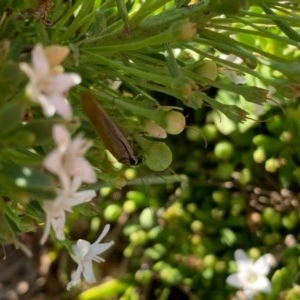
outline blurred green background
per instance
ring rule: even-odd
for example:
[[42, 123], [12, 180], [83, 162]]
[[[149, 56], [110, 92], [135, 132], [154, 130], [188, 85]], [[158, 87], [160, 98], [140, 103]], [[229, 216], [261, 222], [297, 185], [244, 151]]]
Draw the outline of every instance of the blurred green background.
[[[300, 246], [299, 242], [300, 118], [300, 67], [299, 60], [300, 9], [298, 1], [175, 1], [7, 1], [0, 2], [0, 45], [2, 50], [0, 88], [3, 94], [0, 100], [1, 192], [1, 238], [4, 260], [0, 262], [0, 299], [163, 300], [224, 300], [240, 299], [236, 290], [225, 284], [227, 276], [237, 270], [232, 256], [236, 249], [244, 249], [253, 260], [266, 253], [273, 253], [277, 263], [269, 275], [273, 290], [269, 295], [257, 294], [256, 300], [300, 299], [298, 281]], [[106, 239], [115, 241], [115, 245], [104, 253], [105, 263], [95, 264], [94, 268], [98, 283], [91, 287], [84, 282], [67, 293], [65, 287], [75, 266], [66, 249], [55, 239], [49, 240], [45, 247], [38, 246], [43, 220], [40, 201], [53, 192], [54, 184], [39, 168], [25, 189], [16, 185], [17, 179], [23, 176], [21, 166], [26, 165], [34, 170], [51, 149], [51, 127], [58, 119], [44, 119], [37, 107], [29, 107], [33, 123], [23, 124], [24, 108], [19, 101], [25, 98], [22, 92], [26, 81], [18, 69], [19, 61], [30, 60], [30, 51], [35, 43], [66, 45], [72, 50], [65, 69], [81, 74], [82, 86], [72, 90], [71, 97], [77, 119], [67, 125], [75, 132], [82, 132], [96, 143], [88, 157], [98, 171], [99, 182], [92, 187], [98, 192], [92, 203], [76, 207], [68, 216], [66, 232], [71, 241], [82, 238], [93, 241], [106, 223], [111, 223], [111, 230]], [[104, 152], [103, 142], [95, 134], [79, 103], [81, 89], [92, 89], [111, 117], [133, 137], [130, 142], [139, 144], [144, 163], [133, 167], [119, 164]], [[187, 125], [181, 134], [168, 136], [164, 142], [145, 138], [142, 133], [145, 120], [160, 122], [166, 108], [176, 108], [184, 115]], [[178, 38], [177, 27], [196, 23], [197, 36]], [[33, 258], [28, 258], [10, 244], [18, 240], [33, 252]], [[146, 144], [166, 150], [163, 157], [159, 150], [150, 156], [142, 146]], [[111, 83], [117, 78], [122, 82], [120, 87], [112, 90]], [[162, 166], [163, 172], [154, 172]]]

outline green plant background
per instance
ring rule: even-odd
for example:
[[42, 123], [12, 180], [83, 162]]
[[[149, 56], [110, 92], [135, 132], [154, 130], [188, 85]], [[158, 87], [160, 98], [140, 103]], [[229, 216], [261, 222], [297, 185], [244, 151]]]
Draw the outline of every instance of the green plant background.
[[[299, 224], [300, 130], [299, 83], [300, 4], [296, 1], [240, 1], [236, 0], [196, 1], [163, 1], [83, 1], [19, 1], [8, 0], [0, 2], [0, 74], [0, 151], [1, 229], [0, 238], [8, 259], [0, 265], [2, 271], [15, 265], [10, 256], [11, 244], [21, 248], [25, 245], [35, 254], [34, 260], [19, 256], [28, 273], [16, 272], [14, 276], [2, 276], [3, 287], [0, 291], [6, 297], [9, 290], [31, 299], [172, 299], [235, 299], [236, 290], [226, 285], [225, 278], [236, 269], [232, 255], [237, 248], [244, 249], [254, 259], [265, 253], [272, 253], [278, 262], [269, 275], [273, 289], [269, 295], [257, 295], [256, 299], [300, 299], [300, 290], [296, 284], [300, 265]], [[83, 239], [94, 240], [104, 224], [111, 223], [112, 229], [107, 239], [115, 240], [115, 246], [105, 253], [106, 263], [94, 265], [98, 283], [92, 287], [84, 284], [66, 293], [65, 286], [75, 266], [63, 245], [52, 239], [43, 249], [38, 245], [44, 216], [40, 206], [41, 200], [55, 197], [54, 180], [40, 168], [42, 160], [52, 148], [50, 127], [57, 122], [63, 123], [74, 132], [83, 132], [95, 142], [87, 157], [98, 170], [99, 183], [91, 187], [97, 190], [98, 196], [92, 203], [75, 208], [73, 214], [68, 215], [67, 234], [71, 240]], [[79, 73], [83, 83], [71, 91], [70, 97], [76, 118], [68, 124], [59, 118], [45, 119], [38, 108], [27, 102], [23, 89], [27, 81], [19, 69], [20, 61], [30, 61], [30, 51], [36, 43], [67, 45], [72, 51], [65, 65], [66, 70]], [[114, 120], [136, 139], [146, 160], [141, 166], [129, 167], [111, 161], [104, 151], [103, 143], [95, 134], [80, 106], [80, 91], [90, 88]], [[183, 133], [168, 137], [164, 142], [143, 138], [143, 123], [147, 118], [165, 127], [163, 106], [176, 107], [186, 116], [187, 127]], [[235, 85], [221, 71], [229, 69], [246, 78], [246, 85]], [[148, 147], [161, 147], [167, 151], [150, 158], [144, 150]], [[186, 35], [186, 24], [196, 24], [197, 34], [191, 38]], [[123, 83], [118, 90], [111, 89], [109, 84], [118, 77]], [[30, 284], [23, 294], [16, 288], [21, 280]], [[240, 57], [242, 62], [237, 64], [223, 57], [230, 54]], [[29, 110], [34, 117], [24, 125], [24, 113]], [[155, 172], [157, 162], [163, 163], [164, 172]], [[42, 263], [49, 262], [45, 272], [40, 271]], [[25, 187], [18, 184], [19, 177], [26, 181]], [[165, 160], [172, 160], [172, 166], [164, 165]], [[177, 48], [178, 56], [172, 54]]]

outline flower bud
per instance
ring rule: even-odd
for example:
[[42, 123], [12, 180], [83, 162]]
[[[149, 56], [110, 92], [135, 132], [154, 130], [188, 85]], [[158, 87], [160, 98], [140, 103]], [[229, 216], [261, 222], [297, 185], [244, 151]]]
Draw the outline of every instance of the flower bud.
[[274, 173], [277, 171], [280, 166], [279, 161], [277, 159], [273, 158], [269, 158], [265, 163], [265, 169], [267, 172]]
[[122, 210], [120, 206], [116, 204], [111, 204], [107, 206], [104, 211], [104, 217], [106, 221], [112, 222], [116, 222], [121, 214], [122, 212]]
[[56, 45], [53, 45], [49, 46], [44, 49], [46, 57], [47, 57], [49, 64], [53, 67], [60, 65], [63, 61], [68, 55], [70, 51], [69, 48], [62, 46]]
[[206, 78], [213, 81], [216, 80], [216, 79], [218, 75], [218, 69], [216, 63], [211, 60], [204, 60], [202, 63], [195, 67], [194, 71], [202, 77]]
[[172, 110], [166, 115], [165, 119], [166, 125], [165, 130], [170, 134], [175, 135], [180, 133], [185, 129], [186, 125], [186, 120], [183, 114], [178, 111]]
[[259, 146], [253, 153], [253, 158], [256, 163], [263, 163], [266, 159], [266, 155], [265, 151], [263, 147]]
[[192, 40], [195, 35], [196, 35], [197, 31], [197, 25], [196, 23], [192, 23], [187, 20], [181, 20], [171, 25], [170, 30], [171, 33], [174, 39], [179, 42], [184, 42]]
[[169, 167], [172, 161], [172, 153], [170, 149], [165, 143], [161, 142], [156, 142], [151, 144], [144, 154], [145, 158], [145, 163], [150, 170], [154, 171], [159, 172], [163, 171]]
[[147, 120], [145, 123], [144, 129], [143, 130], [146, 134], [148, 136], [159, 139], [165, 139], [167, 136], [167, 134], [165, 130], [160, 126], [156, 123], [150, 120]]
[[174, 78], [172, 82], [171, 83], [171, 88], [177, 95], [182, 97], [185, 99], [187, 99], [194, 95], [198, 89], [198, 86], [195, 81], [191, 79], [188, 77], [183, 76], [179, 76], [179, 77]]
[[228, 160], [233, 156], [234, 152], [234, 148], [232, 143], [228, 141], [222, 141], [218, 143], [217, 143], [214, 150], [214, 153], [217, 158], [224, 161]]

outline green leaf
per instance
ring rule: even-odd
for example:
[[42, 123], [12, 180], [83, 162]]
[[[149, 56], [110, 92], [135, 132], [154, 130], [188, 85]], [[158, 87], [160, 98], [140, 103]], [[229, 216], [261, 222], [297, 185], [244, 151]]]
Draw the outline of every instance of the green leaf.
[[8, 61], [1, 67], [0, 72], [0, 88], [1, 92], [0, 103], [0, 107], [4, 105], [4, 103], [12, 97], [19, 89], [19, 84], [21, 80], [21, 73], [18, 64], [10, 61]]
[[22, 126], [22, 129], [31, 133], [34, 135], [34, 141], [32, 145], [37, 146], [45, 145], [51, 143], [52, 141], [52, 129], [53, 125], [58, 123], [60, 121], [56, 118], [52, 118], [50, 119], [39, 119], [33, 120], [26, 124]]
[[12, 131], [22, 122], [25, 112], [25, 106], [21, 104], [18, 102], [10, 102], [6, 104], [0, 109], [0, 137], [3, 137], [8, 134]]
[[[39, 169], [20, 165], [16, 165], [10, 162], [2, 162], [0, 166], [0, 183], [3, 184], [7, 183], [10, 187], [14, 187], [16, 193], [22, 190], [27, 193], [31, 196], [35, 198], [47, 199], [51, 199], [55, 197], [56, 193], [54, 183], [51, 178]], [[2, 187], [5, 189], [5, 186]]]
[[115, 298], [119, 298], [118, 296], [122, 295], [125, 291], [125, 290], [131, 285], [123, 280], [117, 280], [113, 279], [92, 288], [80, 294], [78, 298], [80, 300], [102, 300], [107, 299], [107, 300]]

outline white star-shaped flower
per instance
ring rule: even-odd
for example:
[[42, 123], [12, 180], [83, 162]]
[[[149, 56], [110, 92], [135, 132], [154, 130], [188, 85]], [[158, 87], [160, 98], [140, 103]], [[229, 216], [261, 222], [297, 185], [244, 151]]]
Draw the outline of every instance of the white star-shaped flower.
[[271, 290], [271, 285], [270, 281], [266, 276], [269, 272], [271, 267], [275, 265], [275, 258], [270, 254], [266, 254], [262, 256], [255, 261], [251, 260], [243, 250], [237, 249], [234, 254], [238, 269], [238, 272], [230, 275], [226, 280], [227, 284], [232, 286], [243, 290], [247, 298], [248, 299], [252, 299], [257, 292], [269, 293]]
[[51, 225], [57, 237], [60, 241], [65, 239], [64, 229], [66, 217], [66, 212], [72, 212], [72, 207], [89, 201], [96, 196], [96, 192], [92, 190], [88, 190], [71, 193], [67, 193], [62, 190], [58, 190], [56, 199], [52, 200], [45, 200], [42, 205], [44, 210], [46, 214], [46, 222], [44, 232], [40, 242], [43, 245], [49, 235]]
[[72, 114], [72, 109], [66, 97], [66, 95], [71, 87], [80, 83], [81, 79], [79, 75], [75, 73], [64, 73], [63, 69], [60, 65], [53, 67], [51, 65], [51, 60], [49, 61], [45, 52], [42, 46], [37, 44], [32, 51], [32, 66], [26, 63], [21, 63], [20, 68], [29, 78], [29, 82], [26, 87], [26, 91], [32, 101], [41, 105], [43, 112], [46, 117], [51, 117], [56, 113], [66, 119], [70, 118]]
[[107, 224], [98, 238], [93, 244], [85, 240], [79, 239], [73, 247], [74, 251], [74, 259], [78, 265], [77, 270], [72, 274], [71, 279], [67, 286], [67, 291], [72, 287], [78, 283], [82, 275], [87, 282], [92, 283], [97, 282], [94, 274], [92, 262], [104, 262], [104, 259], [98, 256], [112, 246], [114, 244], [114, 240], [107, 243], [100, 243], [102, 239], [106, 236], [110, 228], [110, 224]]
[[57, 175], [59, 177], [62, 187], [66, 192], [71, 191], [75, 191], [78, 189], [82, 182], [88, 183], [92, 183], [96, 182], [96, 177], [94, 169], [84, 157], [85, 152], [91, 147], [92, 143], [84, 139], [80, 136], [75, 137], [72, 141], [70, 134], [67, 129], [60, 125], [54, 125], [53, 130], [53, 137], [57, 145], [57, 148], [47, 155], [43, 163], [44, 167], [50, 172]]

